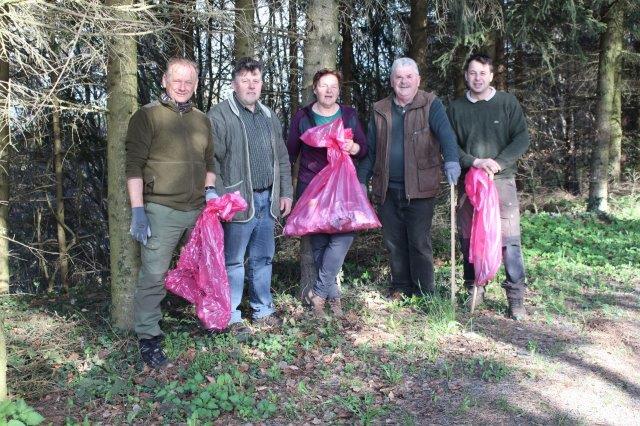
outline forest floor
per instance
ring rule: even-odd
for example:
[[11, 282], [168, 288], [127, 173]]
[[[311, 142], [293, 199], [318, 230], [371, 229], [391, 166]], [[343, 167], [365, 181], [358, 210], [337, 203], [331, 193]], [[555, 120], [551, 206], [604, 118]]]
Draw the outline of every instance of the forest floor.
[[68, 297], [13, 295], [2, 299], [9, 360], [9, 388], [14, 398], [23, 398], [52, 424], [328, 424], [590, 424], [617, 425], [640, 424], [640, 196], [630, 193], [613, 197], [611, 216], [599, 217], [579, 212], [584, 200], [548, 195], [540, 211], [524, 213], [522, 223], [525, 260], [528, 269], [527, 320], [518, 322], [506, 318], [506, 299], [499, 285], [502, 273], [488, 286], [486, 302], [472, 316], [462, 308], [466, 295], [461, 291], [454, 311], [448, 299], [448, 206], [440, 206], [433, 231], [440, 297], [415, 297], [398, 301], [385, 298], [388, 268], [379, 232], [359, 236], [344, 266], [343, 294], [348, 313], [342, 321], [313, 321], [297, 298], [297, 241], [280, 239], [273, 270], [278, 314], [286, 321], [279, 329], [257, 329], [249, 341], [241, 344], [229, 334], [209, 335], [201, 329], [187, 304], [170, 296], [165, 302], [165, 347], [172, 365], [160, 371], [149, 371], [140, 364], [136, 339], [109, 327], [107, 287], [78, 285]]

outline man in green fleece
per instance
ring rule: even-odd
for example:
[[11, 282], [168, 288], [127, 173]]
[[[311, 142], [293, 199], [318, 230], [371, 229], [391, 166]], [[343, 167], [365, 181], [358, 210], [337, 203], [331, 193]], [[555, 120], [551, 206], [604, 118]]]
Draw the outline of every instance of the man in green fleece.
[[[529, 139], [525, 117], [517, 99], [509, 93], [497, 91], [490, 85], [493, 78], [493, 65], [490, 57], [480, 54], [474, 54], [467, 60], [464, 69], [468, 90], [464, 96], [453, 101], [449, 108], [449, 116], [459, 144], [460, 162], [463, 168], [463, 180], [466, 172], [472, 166], [483, 170], [494, 180], [500, 200], [500, 207], [503, 263], [505, 267], [506, 279], [502, 285], [505, 289], [509, 305], [509, 316], [516, 320], [525, 319], [526, 313], [523, 303], [526, 284], [524, 264], [521, 249], [519, 204], [516, 191], [515, 178], [517, 167], [517, 160], [522, 157], [529, 147]], [[465, 285], [469, 291], [473, 289], [474, 272], [473, 265], [468, 262], [471, 223], [473, 208], [463, 189], [459, 191], [458, 225], [464, 260], [464, 273]], [[484, 296], [484, 287], [478, 287], [476, 303], [482, 303]]]
[[164, 279], [177, 245], [192, 229], [205, 201], [216, 197], [212, 138], [209, 121], [206, 115], [192, 106], [191, 99], [196, 89], [198, 72], [196, 63], [183, 58], [171, 58], [161, 81], [165, 90], [160, 99], [143, 106], [130, 119], [126, 139], [126, 165], [127, 185], [132, 211], [131, 236], [141, 244], [141, 265], [134, 300], [134, 321], [142, 359], [151, 368], [160, 368], [168, 361], [161, 347], [162, 333], [159, 323], [162, 317], [160, 304], [165, 295]]

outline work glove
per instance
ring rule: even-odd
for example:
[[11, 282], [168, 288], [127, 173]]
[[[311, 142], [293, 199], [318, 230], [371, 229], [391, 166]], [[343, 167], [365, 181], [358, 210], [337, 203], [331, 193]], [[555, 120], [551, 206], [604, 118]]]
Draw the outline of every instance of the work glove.
[[207, 202], [213, 199], [218, 198], [218, 195], [214, 187], [206, 187], [205, 190], [205, 199]]
[[144, 209], [144, 207], [132, 207], [132, 218], [130, 230], [130, 234], [132, 235], [133, 239], [141, 243], [146, 246], [148, 237], [150, 237], [151, 233], [148, 219]]
[[461, 172], [461, 168], [459, 162], [444, 162], [444, 172], [448, 182], [451, 185], [455, 185], [460, 177]]

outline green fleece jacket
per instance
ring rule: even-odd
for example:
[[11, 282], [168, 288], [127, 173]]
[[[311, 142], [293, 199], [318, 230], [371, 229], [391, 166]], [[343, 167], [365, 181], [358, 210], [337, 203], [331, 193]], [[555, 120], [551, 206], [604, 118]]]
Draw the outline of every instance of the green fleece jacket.
[[[238, 212], [233, 218], [233, 222], [246, 222], [254, 218], [255, 210], [253, 199], [253, 188], [251, 177], [250, 152], [246, 129], [241, 119], [239, 107], [232, 93], [229, 98], [214, 106], [207, 114], [210, 121], [214, 138], [216, 142], [215, 147], [214, 160], [216, 176], [216, 189], [219, 195], [239, 191], [248, 204], [248, 209], [243, 212]], [[272, 158], [273, 182], [271, 190], [271, 202], [270, 209], [271, 215], [275, 218], [280, 217], [279, 198], [292, 198], [291, 170], [287, 150], [283, 140], [281, 124], [274, 112], [259, 101], [255, 106], [261, 109], [269, 121], [271, 130], [268, 140], [273, 154]]]
[[142, 178], [144, 183], [143, 194], [144, 201], [160, 204], [181, 211], [189, 211], [202, 208], [204, 201], [204, 185], [206, 172], [214, 172], [214, 151], [212, 135], [209, 121], [204, 113], [194, 108], [184, 113], [179, 112], [176, 105], [170, 102], [154, 101], [142, 107], [130, 119], [126, 137], [126, 178]]
[[489, 100], [480, 100], [474, 103], [464, 96], [453, 101], [449, 106], [448, 113], [451, 124], [456, 134], [459, 147], [460, 163], [463, 169], [468, 169], [476, 158], [493, 158], [503, 169], [494, 177], [499, 178], [514, 178], [517, 168], [517, 161], [528, 150], [529, 142], [526, 120], [521, 107], [514, 95], [498, 90]]

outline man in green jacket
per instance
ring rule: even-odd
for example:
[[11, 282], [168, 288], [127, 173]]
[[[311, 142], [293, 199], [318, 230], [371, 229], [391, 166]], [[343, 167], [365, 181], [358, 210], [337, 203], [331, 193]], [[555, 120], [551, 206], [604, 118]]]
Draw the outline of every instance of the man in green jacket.
[[197, 87], [197, 67], [195, 63], [183, 58], [171, 58], [161, 81], [165, 90], [160, 99], [143, 106], [130, 119], [126, 139], [126, 165], [127, 185], [132, 211], [131, 233], [133, 238], [141, 243], [141, 264], [134, 300], [134, 321], [142, 359], [149, 366], [157, 369], [168, 362], [161, 345], [162, 333], [158, 322], [162, 319], [160, 304], [165, 295], [164, 279], [176, 247], [193, 227], [205, 201], [216, 197], [212, 136], [206, 115], [192, 106], [191, 99]]
[[[500, 208], [502, 243], [502, 255], [507, 279], [503, 283], [508, 298], [510, 318], [522, 320], [526, 315], [523, 303], [525, 288], [525, 272], [521, 249], [519, 204], [516, 191], [515, 178], [517, 167], [517, 161], [528, 150], [529, 142], [526, 120], [520, 105], [516, 98], [511, 94], [495, 90], [491, 85], [493, 77], [493, 65], [490, 57], [480, 54], [474, 54], [467, 60], [464, 69], [468, 90], [465, 95], [452, 102], [449, 108], [449, 117], [456, 133], [460, 151], [460, 161], [465, 173], [472, 166], [483, 170], [494, 180], [500, 200]], [[472, 291], [474, 283], [474, 268], [468, 261], [471, 221], [473, 213], [473, 208], [462, 189], [458, 211], [458, 223], [464, 260], [464, 278], [467, 289]], [[485, 287], [478, 287], [476, 303], [483, 301]]]
[[232, 76], [232, 94], [225, 100], [212, 108], [208, 113], [215, 141], [215, 169], [217, 177], [216, 188], [220, 194], [239, 191], [248, 204], [247, 211], [236, 214], [232, 222], [224, 223], [225, 243], [225, 259], [231, 294], [231, 309], [230, 330], [240, 339], [245, 339], [251, 331], [241, 318], [240, 305], [244, 288], [245, 270], [245, 254], [247, 258], [247, 273], [249, 284], [249, 300], [253, 313], [253, 321], [267, 326], [277, 325], [278, 321], [274, 315], [275, 310], [271, 293], [272, 259], [275, 251], [274, 228], [276, 218], [287, 215], [291, 211], [292, 199], [291, 173], [287, 150], [283, 140], [281, 125], [275, 113], [259, 101], [262, 85], [262, 63], [246, 56], [237, 60]]
[[444, 156], [444, 170], [448, 183], [455, 184], [460, 174], [456, 141], [443, 105], [434, 93], [419, 90], [420, 78], [416, 62], [409, 58], [397, 58], [392, 65], [390, 81], [394, 93], [375, 103], [367, 132], [368, 148], [367, 156], [358, 165], [358, 178], [364, 185], [372, 177], [372, 200], [377, 206], [382, 226], [383, 240], [390, 256], [391, 282], [391, 296], [396, 297], [435, 293], [433, 257], [430, 232], [436, 198], [440, 188]]

